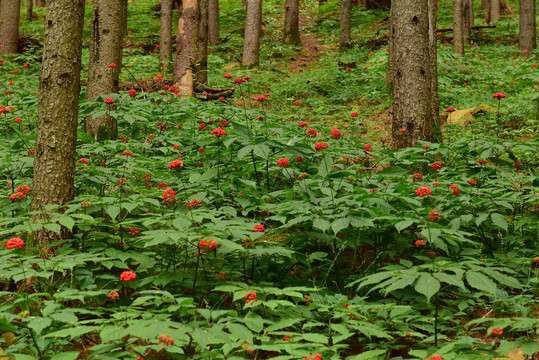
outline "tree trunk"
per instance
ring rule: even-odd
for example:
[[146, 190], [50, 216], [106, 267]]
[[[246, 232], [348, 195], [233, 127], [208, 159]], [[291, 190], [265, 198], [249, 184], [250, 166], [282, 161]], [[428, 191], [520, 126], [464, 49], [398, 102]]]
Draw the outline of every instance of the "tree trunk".
[[463, 2], [468, 0], [454, 0], [453, 23], [453, 40], [454, 52], [460, 56], [464, 56], [464, 35], [463, 6]]
[[469, 16], [469, 26], [471, 30], [475, 25], [474, 8], [473, 4], [473, 0], [467, 0], [469, 3], [469, 9], [470, 9], [468, 14]]
[[198, 0], [182, 0], [182, 12], [179, 20], [175, 63], [174, 67], [173, 80], [174, 85], [181, 89], [184, 95], [193, 96], [195, 91], [194, 75], [195, 63], [197, 58], [195, 53], [196, 47], [196, 43], [198, 36], [198, 26], [197, 22], [198, 16]]
[[39, 7], [45, 7], [45, 0], [37, 0], [36, 5]]
[[160, 27], [160, 51], [159, 49], [160, 71], [166, 73], [170, 61], [172, 56], [172, 0], [162, 0], [161, 4]]
[[[63, 205], [69, 203], [74, 197], [75, 148], [77, 135], [82, 39], [84, 12], [84, 0], [47, 0], [45, 28], [44, 32], [42, 65], [39, 83], [38, 118], [35, 149], [32, 211], [42, 212], [34, 216], [36, 220], [45, 216], [44, 205]], [[40, 232], [37, 239], [42, 243], [46, 241], [49, 234]]]
[[[536, 17], [535, 19], [536, 7], [535, 0], [520, 0], [519, 3], [520, 20], [519, 21], [519, 48], [523, 51], [522, 54], [525, 57], [529, 57], [531, 53], [536, 47]], [[525, 53], [524, 50], [528, 50]]]
[[394, 61], [393, 114], [392, 132], [394, 146], [399, 148], [415, 146], [418, 140], [433, 141], [432, 127], [433, 123], [431, 108], [431, 80], [429, 42], [428, 0], [402, 0], [400, 1], [392, 1], [392, 21]]
[[462, 12], [463, 36], [463, 40], [464, 44], [469, 44], [470, 42], [471, 31], [470, 16], [471, 9], [470, 6], [470, 0], [461, 0], [462, 2]]
[[500, 20], [500, 0], [490, 0], [490, 7], [489, 16], [490, 22], [496, 21]]
[[207, 55], [208, 33], [208, 0], [198, 0], [198, 31], [196, 45], [196, 54], [197, 58], [196, 67], [196, 79], [197, 85], [207, 85]]
[[[90, 48], [87, 91], [86, 98], [92, 100], [99, 95], [118, 92], [119, 82], [119, 75], [121, 67], [122, 57], [122, 20], [123, 0], [94, 0], [92, 16], [92, 28]], [[93, 136], [98, 141], [113, 139], [117, 138], [117, 128], [116, 121], [113, 117], [106, 115], [95, 118], [88, 116], [85, 120], [85, 131]], [[108, 66], [115, 63], [115, 67]]]
[[219, 32], [219, 0], [208, 0], [208, 40], [210, 44], [216, 44], [220, 41]]
[[126, 38], [124, 37], [127, 36], [128, 32], [128, 21], [127, 23], [128, 17], [128, 0], [122, 0], [121, 9], [121, 20], [120, 18], [122, 31], [121, 34], [122, 38]]
[[244, 39], [243, 55], [242, 60], [242, 65], [248, 67], [258, 65], [259, 59], [259, 48], [261, 28], [262, 0], [248, 0], [246, 16]]
[[341, 20], [340, 25], [340, 44], [341, 50], [350, 46], [351, 38], [351, 20], [352, 0], [341, 0], [340, 17]]
[[436, 27], [436, 22], [437, 0], [428, 0], [428, 20], [429, 24], [428, 35], [429, 56], [430, 68], [430, 100], [432, 119], [432, 124], [433, 142], [443, 142], [442, 132], [440, 126], [439, 103], [438, 92], [437, 69], [437, 50]]
[[481, 0], [481, 6], [483, 10], [489, 10], [490, 4], [490, 0]]
[[33, 19], [33, 0], [27, 0], [27, 20], [32, 21]]
[[284, 43], [297, 45], [301, 43], [299, 28], [299, 0], [286, 0], [285, 7], [285, 14], [284, 37]]
[[16, 53], [18, 46], [19, 23], [20, 9], [20, 0], [0, 0], [0, 54]]

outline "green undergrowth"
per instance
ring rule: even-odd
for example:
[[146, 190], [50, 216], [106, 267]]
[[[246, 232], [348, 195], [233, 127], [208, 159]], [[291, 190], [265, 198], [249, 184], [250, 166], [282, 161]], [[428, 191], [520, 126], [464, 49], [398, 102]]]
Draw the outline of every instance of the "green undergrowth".
[[[537, 132], [534, 58], [523, 59], [509, 38], [515, 35], [514, 19], [502, 19], [498, 28], [488, 30], [463, 60], [454, 57], [446, 32], [439, 36], [440, 109], [450, 106], [461, 109], [484, 103], [492, 107], [468, 127], [446, 127], [444, 144], [421, 143], [413, 148], [394, 150], [381, 141], [385, 130], [374, 115], [391, 105], [385, 88], [386, 44], [371, 45], [385, 31], [387, 11], [354, 9], [354, 48], [339, 53], [336, 48], [337, 4], [330, 1], [319, 9], [311, 2], [302, 14], [312, 20], [303, 28], [325, 51], [299, 72], [288, 64], [304, 50], [280, 44], [281, 9], [276, 2], [264, 2], [265, 26], [260, 68], [242, 70], [237, 66], [244, 10], [238, 3], [221, 2], [222, 43], [210, 47], [210, 85], [235, 88], [235, 98], [210, 102], [176, 97], [157, 76], [157, 53], [145, 54], [152, 46], [134, 42], [135, 37], [158, 32], [158, 20], [150, 9], [153, 3], [138, 0], [130, 13], [131, 44], [124, 51], [123, 82], [134, 83], [145, 80], [158, 90], [103, 95], [92, 101], [80, 100], [74, 200], [45, 221], [32, 222], [30, 209], [36, 124], [39, 49], [31, 49], [0, 64], [0, 104], [9, 110], [0, 113], [0, 175], [0, 333], [0, 349], [17, 359], [300, 359], [319, 354], [324, 359], [424, 359], [437, 353], [445, 360], [500, 358], [517, 347], [530, 357], [539, 349], [537, 307], [539, 288], [539, 146], [533, 138]], [[82, 121], [88, 115], [117, 118], [120, 139], [100, 143], [82, 132]], [[37, 243], [33, 236], [40, 228], [59, 234], [63, 227], [72, 233], [68, 240]], [[440, 26], [446, 26], [449, 9], [440, 1]], [[23, 247], [7, 248], [12, 237], [24, 240]], [[248, 75], [252, 78], [233, 86], [234, 79]], [[108, 96], [115, 100], [115, 109], [103, 103]], [[494, 100], [495, 92], [503, 92], [507, 98]], [[23, 22], [24, 30], [37, 26]]]

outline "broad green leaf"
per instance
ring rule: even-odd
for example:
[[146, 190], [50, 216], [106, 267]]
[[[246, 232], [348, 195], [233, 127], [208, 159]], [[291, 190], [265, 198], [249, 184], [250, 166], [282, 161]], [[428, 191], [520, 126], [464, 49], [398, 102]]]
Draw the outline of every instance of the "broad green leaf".
[[316, 218], [313, 222], [313, 227], [325, 232], [330, 228], [330, 222], [322, 218]]
[[79, 352], [77, 351], [72, 351], [70, 352], [63, 352], [55, 355], [50, 359], [53, 360], [76, 360], [79, 354]]
[[36, 335], [40, 335], [43, 330], [48, 327], [52, 324], [52, 319], [48, 317], [46, 318], [40, 317], [36, 317], [28, 323], [28, 327], [34, 331]]
[[492, 280], [482, 273], [476, 272], [477, 271], [468, 270], [465, 275], [468, 283], [471, 287], [493, 294], [496, 289], [496, 284]]
[[533, 341], [531, 341], [523, 344], [520, 348], [521, 351], [525, 354], [529, 356], [533, 356], [539, 349], [539, 344]]
[[387, 350], [372, 350], [368, 351], [365, 351], [360, 354], [355, 355], [346, 357], [346, 360], [370, 360], [385, 359], [386, 357]]
[[413, 284], [417, 278], [419, 274], [415, 271], [407, 271], [399, 277], [395, 279], [395, 280], [391, 285], [386, 288], [386, 293], [389, 293], [393, 291], [402, 289]]
[[408, 228], [410, 226], [416, 222], [416, 220], [404, 220], [395, 224], [395, 227], [399, 233], [404, 229]]
[[378, 175], [385, 177], [399, 177], [404, 176], [408, 174], [408, 170], [405, 169], [398, 166], [389, 166], [376, 173]]
[[324, 178], [331, 172], [333, 164], [333, 161], [331, 156], [328, 152], [323, 160], [319, 166], [318, 171], [318, 175], [323, 178]]
[[302, 333], [302, 338], [307, 341], [317, 343], [323, 344], [327, 344], [328, 343], [328, 339], [327, 336], [321, 334], [315, 333], [304, 333], [303, 335]]
[[426, 273], [422, 273], [417, 280], [415, 286], [415, 290], [420, 293], [426, 296], [428, 302], [430, 302], [431, 297], [437, 293], [440, 289], [440, 282], [431, 275]]
[[507, 231], [508, 227], [508, 225], [506, 217], [498, 213], [491, 213], [491, 219], [494, 224], [499, 227]]
[[349, 225], [349, 220], [347, 217], [343, 217], [338, 219], [331, 224], [334, 234], [336, 234], [340, 231], [347, 228]]
[[264, 325], [264, 321], [261, 316], [254, 312], [250, 311], [245, 315], [244, 322], [247, 327], [251, 330], [259, 334], [262, 330]]
[[456, 286], [464, 290], [466, 289], [465, 286], [464, 282], [461, 280], [461, 276], [446, 274], [448, 273], [433, 273], [433, 276], [439, 280], [439, 281], [447, 283], [447, 284]]
[[266, 160], [268, 160], [270, 156], [271, 151], [269, 147], [267, 145], [263, 144], [257, 144], [253, 146], [253, 150], [255, 154]]

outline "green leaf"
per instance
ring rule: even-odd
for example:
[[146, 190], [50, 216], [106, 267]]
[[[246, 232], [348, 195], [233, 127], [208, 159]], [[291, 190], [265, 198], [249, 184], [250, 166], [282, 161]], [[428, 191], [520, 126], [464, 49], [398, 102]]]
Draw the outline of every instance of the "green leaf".
[[434, 273], [433, 276], [439, 280], [439, 281], [447, 283], [447, 284], [456, 286], [464, 290], [466, 289], [464, 283], [459, 276], [455, 275], [451, 275], [446, 273]]
[[327, 336], [321, 334], [315, 333], [304, 333], [302, 336], [303, 339], [310, 342], [318, 343], [322, 344], [326, 344], [328, 343], [328, 339]]
[[174, 219], [173, 224], [175, 228], [182, 232], [189, 228], [191, 226], [191, 222], [188, 220], [180, 217], [176, 217], [178, 218]]
[[494, 224], [499, 227], [507, 231], [508, 225], [506, 218], [502, 215], [498, 213], [491, 213], [491, 219]]
[[529, 356], [533, 356], [539, 349], [539, 344], [535, 342], [531, 341], [531, 342], [524, 343], [520, 348], [521, 351], [525, 354]]
[[320, 177], [324, 178], [329, 174], [331, 170], [333, 165], [333, 161], [331, 155], [327, 153], [325, 157], [319, 166], [318, 173]]
[[415, 287], [416, 291], [426, 296], [428, 302], [430, 302], [430, 298], [437, 293], [440, 289], [440, 282], [431, 275], [426, 273], [422, 273], [417, 280]]
[[72, 218], [68, 216], [62, 216], [58, 218], [58, 222], [63, 226], [67, 228], [71, 231], [73, 230], [73, 226], [75, 225], [75, 220]]
[[416, 220], [404, 220], [395, 224], [395, 227], [399, 233], [404, 229], [408, 228], [410, 226], [416, 222]]
[[270, 156], [271, 151], [269, 147], [267, 145], [263, 144], [258, 144], [253, 146], [253, 150], [255, 154], [266, 160], [268, 160]]
[[347, 228], [349, 225], [349, 219], [346, 217], [342, 217], [340, 218], [331, 224], [331, 226], [334, 232], [334, 234], [336, 234], [340, 231]]
[[318, 218], [313, 221], [313, 227], [325, 232], [329, 229], [331, 225], [330, 222], [322, 218]]
[[120, 207], [120, 205], [110, 205], [106, 207], [105, 212], [110, 216], [111, 220], [113, 220], [114, 221], [119, 214], [121, 210]]
[[238, 151], [237, 156], [238, 158], [243, 160], [244, 158], [250, 154], [253, 149], [253, 147], [252, 145], [248, 145], [243, 147]]
[[398, 166], [391, 166], [385, 168], [375, 174], [380, 175], [386, 177], [397, 177], [404, 176], [409, 173], [408, 172], [407, 170]]
[[365, 351], [360, 354], [347, 357], [346, 360], [367, 360], [386, 359], [385, 355], [387, 352], [387, 350], [372, 350], [368, 351]]
[[393, 291], [402, 289], [413, 284], [417, 278], [418, 277], [418, 273], [414, 271], [406, 271], [403, 275], [395, 279], [395, 280], [391, 285], [386, 288], [386, 293], [389, 293]]
[[251, 330], [257, 333], [259, 333], [263, 330], [264, 321], [261, 316], [254, 312], [250, 311], [246, 315], [244, 319], [244, 322], [247, 327]]
[[76, 360], [79, 354], [79, 352], [75, 351], [71, 351], [69, 352], [63, 352], [55, 355], [50, 359], [53, 360]]
[[483, 274], [469, 269], [466, 273], [466, 279], [469, 285], [474, 288], [493, 294], [496, 289], [496, 284], [489, 278]]
[[52, 324], [52, 320], [51, 318], [35, 317], [35, 318], [31, 320], [28, 324], [29, 328], [30, 328], [37, 334], [35, 335], [40, 335], [43, 330], [48, 327]]

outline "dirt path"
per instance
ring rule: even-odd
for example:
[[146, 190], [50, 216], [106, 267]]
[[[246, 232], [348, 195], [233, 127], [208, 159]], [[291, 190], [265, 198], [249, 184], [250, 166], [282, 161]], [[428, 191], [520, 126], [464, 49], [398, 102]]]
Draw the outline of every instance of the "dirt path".
[[[289, 59], [291, 60], [290, 67], [295, 75], [296, 74], [301, 72], [317, 63], [319, 58], [326, 52], [323, 45], [317, 42], [318, 36], [311, 33], [304, 32], [300, 32], [301, 36], [302, 46], [301, 54], [294, 55]], [[310, 24], [315, 20], [310, 16], [300, 14], [300, 29]]]

